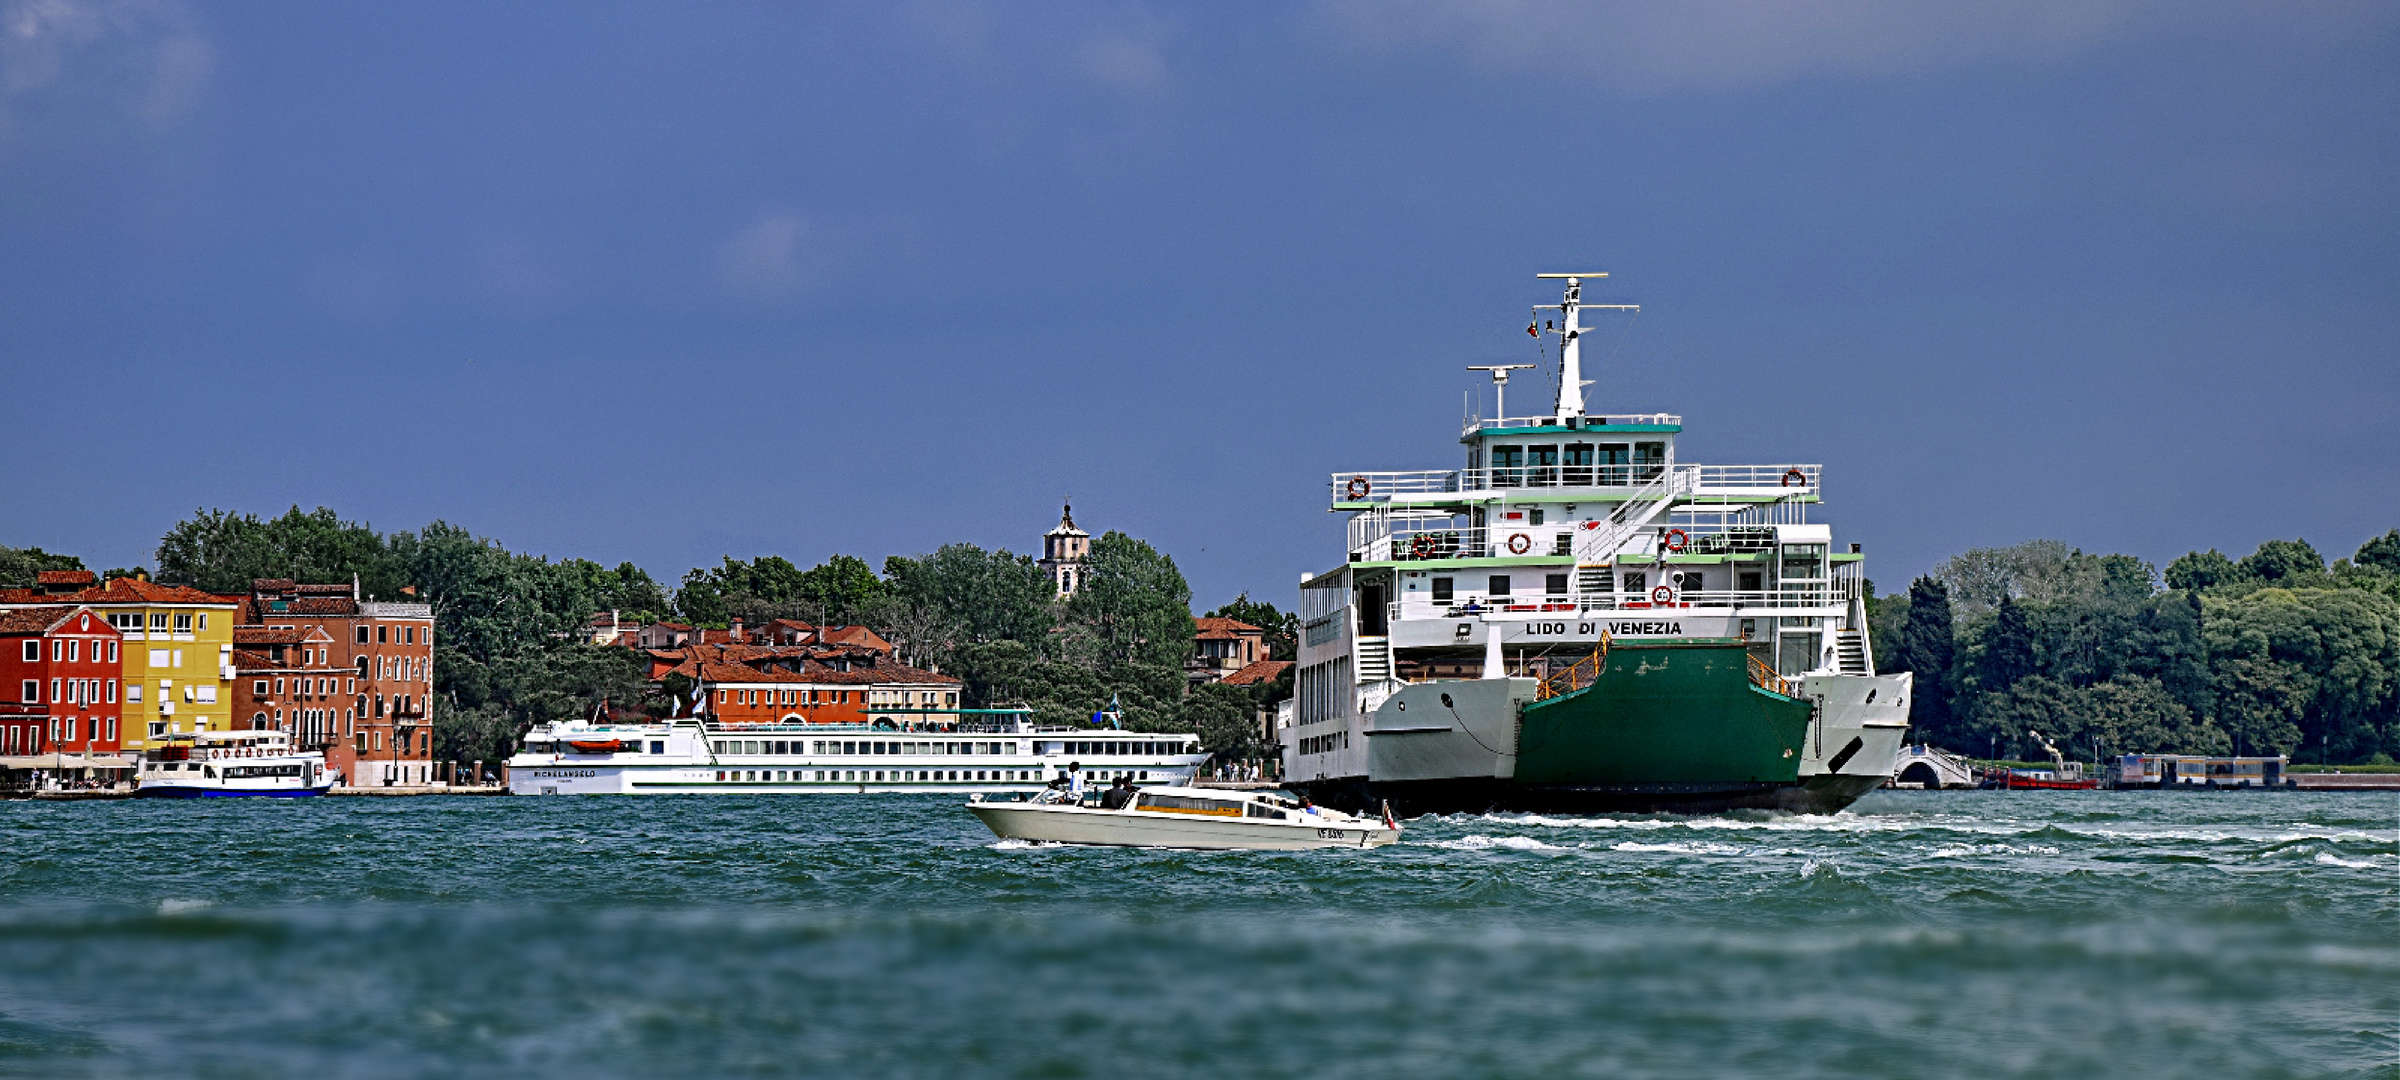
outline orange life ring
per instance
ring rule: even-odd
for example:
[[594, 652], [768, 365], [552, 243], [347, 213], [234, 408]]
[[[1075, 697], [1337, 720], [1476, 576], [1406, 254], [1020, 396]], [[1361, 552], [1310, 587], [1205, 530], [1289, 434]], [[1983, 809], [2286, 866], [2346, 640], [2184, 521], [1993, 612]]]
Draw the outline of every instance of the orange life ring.
[[1795, 467], [1787, 470], [1783, 475], [1781, 485], [1786, 487], [1795, 486], [1806, 486], [1807, 478], [1803, 471]]
[[1666, 585], [1661, 585], [1654, 588], [1651, 593], [1652, 600], [1656, 603], [1663, 604], [1672, 602], [1674, 595], [1673, 589]]
[[1662, 536], [1662, 544], [1668, 552], [1679, 552], [1683, 550], [1689, 538], [1688, 533], [1680, 529], [1669, 529]]
[[1371, 482], [1362, 475], [1354, 475], [1348, 482], [1345, 488], [1346, 496], [1351, 500], [1357, 500], [1362, 499], [1371, 493], [1372, 487]]
[[1437, 548], [1436, 542], [1431, 534], [1421, 534], [1415, 536], [1410, 543], [1410, 550], [1413, 556], [1418, 559], [1428, 559], [1433, 556]]
[[1507, 548], [1511, 553], [1521, 555], [1527, 553], [1533, 545], [1529, 535], [1522, 533], [1511, 534], [1507, 542]]

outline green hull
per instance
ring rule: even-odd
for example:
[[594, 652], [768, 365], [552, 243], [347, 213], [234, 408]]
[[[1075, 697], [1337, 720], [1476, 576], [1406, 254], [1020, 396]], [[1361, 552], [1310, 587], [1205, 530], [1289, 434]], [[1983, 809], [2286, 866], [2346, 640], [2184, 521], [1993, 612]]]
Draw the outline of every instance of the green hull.
[[1582, 689], [1527, 705], [1523, 711], [1514, 779], [1520, 785], [1606, 788], [1699, 785], [1782, 785], [1796, 783], [1812, 708], [1805, 702], [1756, 686], [1750, 679], [1747, 652], [1740, 642], [1619, 643], [1609, 650], [1601, 676]]

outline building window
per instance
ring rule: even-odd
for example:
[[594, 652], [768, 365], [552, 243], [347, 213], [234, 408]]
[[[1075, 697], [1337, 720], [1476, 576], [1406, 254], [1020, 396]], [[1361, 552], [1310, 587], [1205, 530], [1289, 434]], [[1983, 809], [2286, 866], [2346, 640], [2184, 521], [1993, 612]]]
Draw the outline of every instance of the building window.
[[[80, 638], [67, 641], [67, 661], [72, 662], [80, 662]], [[99, 658], [95, 654], [95, 659]]]
[[266, 697], [269, 693], [269, 681], [262, 679], [254, 681], [254, 695], [260, 697]]
[[166, 633], [168, 626], [168, 614], [163, 612], [152, 612], [148, 621], [152, 633]]
[[24, 642], [22, 651], [24, 662], [39, 662], [41, 658], [40, 651], [40, 643], [38, 639], [29, 639]]
[[21, 699], [24, 704], [37, 704], [41, 702], [40, 685], [37, 680], [23, 680], [21, 690]]
[[174, 628], [176, 633], [185, 634], [193, 632], [193, 615], [186, 613], [179, 613], [174, 616]]
[[117, 683], [113, 680], [108, 680], [106, 684], [105, 695], [106, 703], [116, 703], [117, 699]]
[[118, 662], [119, 658], [119, 642], [115, 640], [108, 641], [108, 651], [107, 662], [112, 663]]

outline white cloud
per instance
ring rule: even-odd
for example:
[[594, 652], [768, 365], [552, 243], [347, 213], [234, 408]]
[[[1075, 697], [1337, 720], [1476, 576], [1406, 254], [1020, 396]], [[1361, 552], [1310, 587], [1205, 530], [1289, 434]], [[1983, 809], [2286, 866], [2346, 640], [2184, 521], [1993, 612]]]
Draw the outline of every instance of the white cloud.
[[1320, 0], [1319, 11], [1351, 44], [1374, 49], [1437, 48], [1455, 50], [1479, 69], [1568, 76], [1632, 94], [1731, 90], [1820, 76], [1863, 78], [1922, 72], [1996, 58], [2046, 60], [2066, 57], [2163, 22], [2257, 24], [2278, 33], [2309, 33], [2306, 23], [2379, 21], [2391, 7], [2322, 5], [2294, 17], [2290, 8], [2234, 2], [2143, 0], [1849, 0], [1830, 4], [1785, 0], [1640, 0], [1576, 4], [1551, 0]]
[[17, 101], [39, 94], [97, 97], [111, 108], [158, 126], [189, 113], [202, 99], [215, 64], [215, 50], [201, 34], [189, 9], [175, 0], [0, 0], [0, 111]]
[[1144, 91], [1159, 88], [1168, 81], [1169, 69], [1161, 52], [1159, 34], [1139, 32], [1108, 32], [1086, 38], [1080, 50], [1079, 59], [1083, 71], [1094, 79], [1122, 90]]
[[805, 291], [815, 280], [813, 253], [802, 245], [812, 232], [809, 221], [795, 214], [781, 211], [765, 212], [719, 246], [715, 257], [719, 283], [737, 295], [760, 300], [783, 300]]

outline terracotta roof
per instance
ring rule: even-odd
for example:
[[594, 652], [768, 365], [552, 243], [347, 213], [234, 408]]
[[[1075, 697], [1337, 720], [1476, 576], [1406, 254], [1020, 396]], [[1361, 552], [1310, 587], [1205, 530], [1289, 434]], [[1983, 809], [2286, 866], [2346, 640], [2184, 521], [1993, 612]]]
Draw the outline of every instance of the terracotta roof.
[[953, 676], [937, 674], [887, 660], [881, 663], [856, 663], [847, 671], [841, 671], [823, 662], [824, 658], [786, 656], [773, 659], [798, 660], [802, 666], [798, 672], [778, 667], [762, 668], [749, 664], [703, 656], [687, 660], [654, 675], [654, 680], [674, 673], [717, 683], [783, 683], [799, 685], [958, 685], [962, 681]]
[[72, 585], [91, 586], [97, 583], [97, 575], [90, 570], [46, 570], [36, 572], [35, 587], [58, 585]]
[[37, 607], [19, 609], [0, 613], [0, 635], [44, 634], [72, 618], [77, 612], [73, 609], [62, 611], [55, 608]]
[[831, 645], [862, 645], [885, 652], [896, 651], [895, 646], [865, 626], [819, 627], [819, 641]]
[[102, 586], [69, 593], [47, 595], [24, 589], [0, 590], [0, 603], [55, 605], [67, 604], [88, 605], [116, 605], [149, 603], [170, 604], [200, 604], [216, 606], [234, 606], [239, 598], [222, 596], [179, 585], [166, 585], [124, 577], [111, 579]]
[[1202, 629], [1194, 635], [1194, 640], [1240, 640], [1247, 635], [1231, 630], [1213, 629]]
[[1264, 633], [1262, 628], [1233, 619], [1217, 617], [1200, 617], [1194, 619], [1196, 629], [1204, 633], [1214, 631]]
[[354, 673], [354, 669], [329, 664], [306, 667], [297, 666], [288, 661], [276, 661], [271, 655], [237, 648], [232, 654], [237, 673], [266, 673], [340, 676]]
[[299, 628], [287, 629], [274, 629], [258, 626], [236, 626], [233, 632], [233, 639], [236, 646], [251, 645], [298, 645], [307, 639], [308, 631]]
[[1228, 685], [1242, 686], [1269, 683], [1281, 677], [1283, 673], [1294, 666], [1295, 661], [1261, 660], [1252, 663], [1226, 676], [1221, 682]]

